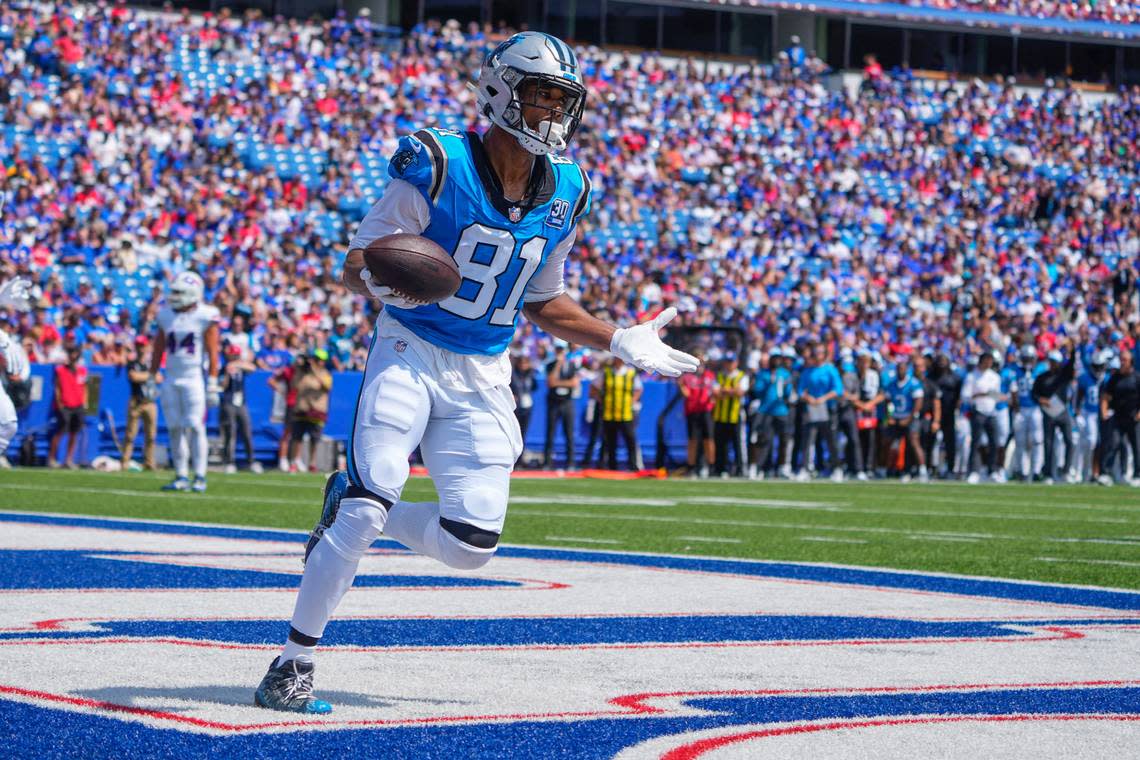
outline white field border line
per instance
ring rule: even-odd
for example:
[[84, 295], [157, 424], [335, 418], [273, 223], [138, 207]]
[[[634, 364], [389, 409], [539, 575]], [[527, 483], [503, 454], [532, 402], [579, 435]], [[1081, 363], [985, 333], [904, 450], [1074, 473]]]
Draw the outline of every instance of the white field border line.
[[[1003, 540], [1024, 541], [1027, 537], [1019, 535], [971, 532], [937, 531], [917, 531], [898, 528], [841, 526], [819, 524], [745, 520], [739, 520], [659, 515], [636, 515], [618, 512], [596, 513], [561, 510], [537, 511], [516, 509], [511, 514], [538, 517], [564, 517], [578, 519], [623, 520], [641, 522], [651, 522], [768, 528], [794, 530], [900, 535], [908, 537], [917, 536], [932, 538]], [[1044, 537], [1035, 540], [1053, 542], [1059, 539]], [[1068, 543], [1085, 540], [1065, 538], [1063, 542]]]
[[679, 540], [709, 543], [716, 543], [739, 544], [743, 543], [743, 539], [733, 538], [728, 538], [701, 536], [693, 536], [686, 535], [673, 537]]
[[[1140, 521], [1123, 518], [1086, 518], [1080, 515], [1068, 516], [1050, 516], [1035, 514], [1001, 514], [977, 512], [901, 509], [882, 509], [854, 506], [847, 502], [825, 502], [795, 501], [776, 499], [755, 499], [724, 497], [678, 497], [674, 499], [628, 498], [613, 498], [590, 496], [570, 496], [557, 500], [549, 497], [515, 496], [510, 499], [511, 504], [541, 505], [550, 504], [556, 505], [570, 503], [576, 506], [600, 506], [611, 507], [634, 506], [674, 507], [682, 505], [708, 505], [733, 508], [762, 508], [776, 510], [807, 510], [838, 513], [897, 516], [966, 518], [1013, 521], [1124, 525], [1140, 525]], [[989, 504], [994, 503], [978, 501], [972, 503]], [[957, 504], [963, 500], [953, 500]]]
[[[266, 504], [293, 506], [303, 506], [317, 503], [316, 498], [294, 500], [259, 497], [246, 498], [206, 493], [165, 492], [157, 490], [149, 491], [108, 488], [99, 488], [96, 493], [131, 497], [172, 499], [183, 500], [187, 503], [210, 501], [237, 502], [251, 505]], [[92, 494], [93, 488], [50, 486], [42, 486], [26, 484], [4, 484], [5, 490], [19, 490], [43, 492]]]
[[801, 541], [820, 542], [832, 543], [853, 544], [863, 545], [868, 543], [868, 540], [858, 539], [851, 539], [830, 537], [818, 536], [798, 536], [797, 539]]
[[[616, 499], [601, 497], [572, 497], [581, 506], [654, 506], [669, 507], [681, 504], [710, 504], [727, 507], [781, 509], [804, 509], [834, 513], [869, 514], [888, 516], [945, 517], [1040, 522], [1076, 522], [1086, 524], [1136, 525], [1140, 522], [1115, 518], [1088, 519], [1031, 515], [998, 515], [985, 513], [881, 509], [853, 507], [838, 504], [830, 505], [820, 502], [781, 502], [777, 500], [735, 500], [726, 498], [723, 502], [700, 498], [672, 500], [662, 499]], [[154, 498], [237, 503], [254, 505], [265, 504], [304, 507], [316, 501], [308, 497], [294, 500], [259, 496], [248, 498], [229, 495], [170, 493], [153, 490], [99, 489], [100, 493], [137, 498]], [[91, 488], [30, 485], [32, 484], [5, 484], [5, 489], [61, 493], [91, 493]], [[516, 497], [511, 499], [511, 504], [558, 504], [546, 497]], [[749, 524], [724, 522], [723, 524]]]
[[1140, 568], [1140, 562], [1133, 562], [1118, 560], [1106, 560], [1090, 559], [1068, 558], [1042, 557], [1035, 557], [1035, 561], [1055, 563], [1074, 563], [1104, 565]]
[[975, 538], [960, 537], [954, 536], [939, 536], [920, 533], [915, 533], [906, 537], [911, 540], [926, 541], [948, 542], [971, 543], [977, 543], [981, 539]]
[[592, 544], [619, 545], [624, 542], [614, 539], [605, 539], [586, 537], [547, 535], [543, 540], [563, 542], [576, 542]]
[[[1036, 581], [1022, 579], [875, 566], [813, 561], [793, 561], [736, 557], [730, 561], [758, 566], [787, 565], [888, 573], [897, 575], [924, 576], [952, 579], [963, 579], [1004, 583], [1027, 586], [1102, 591], [1140, 596], [1140, 591], [1126, 588]], [[97, 516], [72, 513], [62, 513], [0, 509], [0, 514], [100, 521], [114, 521], [130, 523], [287, 533], [292, 533], [300, 537], [308, 537], [309, 531], [295, 529], [203, 522], [178, 521], [142, 518]], [[701, 559], [725, 562], [726, 557], [710, 555], [678, 554], [658, 551], [650, 552], [625, 549], [609, 553], [625, 556], [660, 557], [685, 560]], [[551, 550], [550, 546], [519, 543], [501, 543], [503, 547], [537, 550]], [[599, 550], [568, 547], [557, 547], [558, 552], [593, 554]], [[96, 525], [71, 527], [113, 531], [117, 529]], [[259, 541], [274, 541], [268, 538], [240, 537], [236, 540]], [[1105, 609], [1094, 605], [1066, 605], [1094, 609]], [[31, 527], [44, 527], [44, 523], [22, 523]], [[381, 538], [399, 548], [404, 548], [394, 540]], [[856, 583], [859, 587], [869, 585]]]
[[985, 499], [922, 495], [922, 500], [935, 503], [990, 505], [997, 504], [1030, 507], [1037, 509], [1059, 509], [1075, 511], [1099, 511], [1122, 512], [1134, 512], [1140, 505], [1124, 504], [1117, 505], [1111, 504], [1065, 504], [1008, 499], [1002, 495], [996, 499]]

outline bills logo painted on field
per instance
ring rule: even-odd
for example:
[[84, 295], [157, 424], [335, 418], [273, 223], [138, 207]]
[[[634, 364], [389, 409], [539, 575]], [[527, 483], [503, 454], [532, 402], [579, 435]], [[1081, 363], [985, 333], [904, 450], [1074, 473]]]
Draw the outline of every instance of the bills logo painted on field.
[[0, 644], [6, 665], [0, 678], [0, 720], [9, 727], [4, 751], [12, 756], [43, 756], [64, 747], [83, 757], [164, 754], [237, 757], [290, 756], [371, 756], [379, 746], [392, 756], [455, 757], [495, 756], [656, 758], [926, 756], [1040, 757], [1043, 747], [1062, 757], [1115, 758], [1140, 754], [1140, 592], [843, 567], [505, 546], [482, 572], [460, 575], [389, 542], [378, 542], [362, 562], [356, 585], [345, 597], [319, 651], [316, 690], [337, 708], [330, 717], [308, 718], [253, 708], [252, 691], [285, 637], [301, 569], [303, 533], [0, 512]]
[[564, 229], [569, 213], [570, 207], [569, 202], [563, 199], [554, 199], [551, 204], [551, 208], [545, 221], [546, 225], [551, 226], [557, 229]]

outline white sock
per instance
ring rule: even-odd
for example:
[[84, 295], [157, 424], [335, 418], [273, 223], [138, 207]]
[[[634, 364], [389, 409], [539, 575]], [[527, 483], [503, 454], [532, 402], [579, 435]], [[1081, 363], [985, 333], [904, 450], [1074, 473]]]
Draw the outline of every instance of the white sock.
[[[306, 563], [291, 623], [292, 627], [304, 635], [319, 639], [336, 607], [353, 582], [361, 557], [384, 528], [386, 514], [383, 507], [370, 499], [344, 498], [335, 521], [314, 548]], [[305, 647], [294, 642], [287, 642], [281, 661], [289, 660], [298, 653], [306, 654], [311, 657], [313, 647]]]
[[294, 659], [298, 659], [304, 662], [311, 662], [315, 651], [315, 647], [307, 647], [288, 639], [282, 652], [278, 659], [278, 665], [282, 664]]
[[193, 468], [196, 477], [205, 479], [206, 475], [208, 462], [208, 442], [206, 430], [204, 426], [196, 426], [189, 429], [189, 436], [191, 440]]
[[188, 471], [188, 453], [184, 434], [185, 429], [181, 427], [172, 427], [169, 431], [170, 438], [169, 443], [172, 454], [174, 467], [177, 478], [187, 479]]

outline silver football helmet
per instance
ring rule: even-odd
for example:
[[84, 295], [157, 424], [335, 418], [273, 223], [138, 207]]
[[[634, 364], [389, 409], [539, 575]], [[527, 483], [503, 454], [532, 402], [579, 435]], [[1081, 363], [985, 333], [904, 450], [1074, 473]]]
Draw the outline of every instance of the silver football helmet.
[[[535, 155], [561, 152], [565, 149], [580, 123], [585, 104], [586, 94], [576, 55], [570, 46], [553, 36], [537, 32], [524, 32], [514, 35], [502, 43], [485, 58], [475, 85], [479, 110], [496, 125], [514, 136], [525, 150]], [[569, 94], [568, 104], [563, 110], [549, 109], [551, 115], [543, 120], [533, 129], [523, 120], [522, 107], [533, 103], [522, 102], [523, 93], [529, 85], [542, 83], [559, 88]]]
[[169, 305], [176, 310], [181, 310], [189, 308], [201, 302], [204, 294], [204, 282], [199, 275], [191, 271], [183, 271], [176, 276], [171, 284], [167, 300]]

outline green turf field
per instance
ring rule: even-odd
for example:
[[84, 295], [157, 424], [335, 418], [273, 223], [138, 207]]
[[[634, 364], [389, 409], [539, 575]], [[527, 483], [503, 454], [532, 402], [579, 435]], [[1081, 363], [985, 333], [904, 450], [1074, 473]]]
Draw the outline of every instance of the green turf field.
[[[516, 479], [503, 540], [509, 543], [879, 566], [1140, 589], [1140, 491], [1092, 486], [983, 486], [884, 483], [810, 484], [672, 480], [612, 481]], [[5, 509], [310, 529], [318, 513], [323, 477], [304, 475], [211, 475], [209, 494], [165, 494], [158, 490], [170, 475], [28, 470], [0, 472], [0, 508]], [[404, 493], [408, 500], [426, 500], [434, 493], [429, 479], [412, 479]]]

